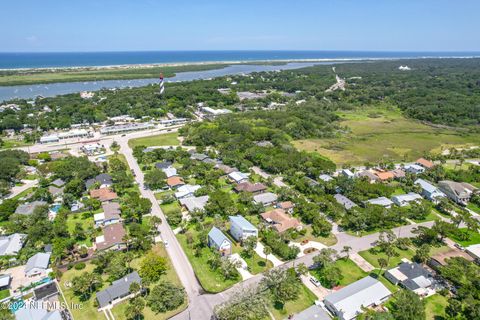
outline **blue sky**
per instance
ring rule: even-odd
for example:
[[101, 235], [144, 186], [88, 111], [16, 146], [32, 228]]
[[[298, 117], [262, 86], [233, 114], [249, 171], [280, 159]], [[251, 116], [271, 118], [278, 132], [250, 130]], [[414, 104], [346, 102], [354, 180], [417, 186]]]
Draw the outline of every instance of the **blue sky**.
[[79, 1], [57, 0], [2, 0], [0, 26], [0, 52], [25, 51], [120, 51], [143, 50], [349, 50], [396, 51], [480, 51], [479, 15], [480, 11], [480, 1], [476, 0], [293, 0], [156, 0], [83, 0]]

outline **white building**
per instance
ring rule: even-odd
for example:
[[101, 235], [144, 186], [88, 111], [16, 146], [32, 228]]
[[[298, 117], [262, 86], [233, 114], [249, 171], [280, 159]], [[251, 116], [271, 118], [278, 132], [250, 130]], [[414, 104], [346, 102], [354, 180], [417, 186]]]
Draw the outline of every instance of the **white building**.
[[231, 180], [237, 183], [241, 183], [248, 180], [249, 175], [248, 173], [244, 173], [237, 171], [233, 172], [231, 172], [228, 176]]
[[410, 204], [410, 202], [419, 202], [422, 198], [422, 196], [416, 193], [412, 192], [409, 192], [411, 193], [394, 196], [391, 198], [393, 202], [397, 205], [402, 207]]
[[51, 253], [44, 253], [40, 252], [29, 258], [25, 266], [25, 276], [30, 277], [32, 277], [38, 275], [47, 274]]
[[341, 320], [348, 320], [356, 318], [359, 314], [363, 313], [364, 308], [366, 308], [379, 305], [385, 301], [391, 296], [391, 292], [379, 281], [369, 276], [368, 276], [326, 296], [324, 303], [326, 308]]
[[386, 208], [390, 208], [394, 203], [389, 199], [385, 197], [377, 197], [379, 198], [370, 199], [364, 202], [367, 204], [376, 205], [378, 205]]
[[188, 185], [183, 185], [177, 188], [177, 192], [175, 192], [175, 196], [178, 200], [179, 199], [190, 197], [193, 197], [195, 192], [202, 187], [199, 185], [192, 185], [186, 184]]
[[242, 216], [238, 215], [236, 216], [229, 216], [230, 224], [230, 233], [236, 241], [241, 241], [251, 236], [258, 237], [258, 231], [256, 227], [252, 225], [252, 224]]
[[410, 165], [405, 165], [404, 170], [409, 173], [414, 174], [419, 174], [424, 172], [425, 170], [425, 168], [419, 165], [415, 164], [408, 164]]

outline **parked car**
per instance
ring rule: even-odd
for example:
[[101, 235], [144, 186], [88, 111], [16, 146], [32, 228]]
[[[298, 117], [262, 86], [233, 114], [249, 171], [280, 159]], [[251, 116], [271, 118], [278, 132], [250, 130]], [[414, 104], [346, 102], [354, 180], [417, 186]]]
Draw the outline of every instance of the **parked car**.
[[316, 287], [320, 287], [321, 285], [320, 281], [314, 277], [312, 275], [310, 278], [310, 282], [316, 286]]

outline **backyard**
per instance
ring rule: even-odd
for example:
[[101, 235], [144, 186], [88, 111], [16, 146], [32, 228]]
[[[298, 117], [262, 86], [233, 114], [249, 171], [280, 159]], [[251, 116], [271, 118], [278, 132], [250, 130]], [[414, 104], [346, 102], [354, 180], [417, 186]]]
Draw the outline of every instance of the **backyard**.
[[314, 304], [317, 298], [306, 286], [302, 284], [299, 296], [296, 300], [290, 301], [285, 304], [282, 309], [272, 303], [270, 304], [269, 309], [272, 314], [276, 320], [287, 319], [288, 315], [297, 313], [302, 311]]
[[[458, 233], [452, 234], [449, 235], [449, 239], [450, 238], [454, 241], [465, 247], [475, 244], [479, 244], [480, 242], [480, 233], [474, 231], [470, 231], [465, 228], [458, 228]], [[466, 236], [464, 236], [460, 234], [464, 234]]]
[[[388, 268], [396, 267], [401, 261], [404, 258], [411, 260], [415, 254], [415, 251], [411, 248], [404, 250], [399, 249], [395, 247], [396, 256], [390, 257]], [[388, 261], [387, 256], [384, 252], [375, 252], [371, 250], [360, 251], [359, 254], [361, 256], [376, 268], [380, 268], [378, 261], [379, 258], [382, 258]]]

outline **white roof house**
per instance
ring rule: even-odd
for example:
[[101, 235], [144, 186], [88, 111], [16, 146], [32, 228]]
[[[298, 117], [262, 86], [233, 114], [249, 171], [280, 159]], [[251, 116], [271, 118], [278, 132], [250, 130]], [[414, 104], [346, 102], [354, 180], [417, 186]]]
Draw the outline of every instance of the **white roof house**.
[[60, 310], [55, 310], [49, 311], [45, 309], [42, 303], [32, 304], [26, 303], [24, 307], [18, 309], [15, 313], [15, 319], [18, 320], [62, 320], [62, 316]]
[[419, 165], [415, 164], [408, 164], [410, 165], [405, 165], [404, 170], [405, 168], [405, 171], [410, 173], [412, 174], [416, 174], [423, 173], [425, 170], [425, 168]]
[[333, 177], [329, 176], [331, 175], [325, 174], [321, 174], [319, 177], [319, 179], [325, 182], [328, 182], [333, 180]]
[[479, 261], [480, 261], [480, 244], [473, 244], [475, 245], [471, 245], [467, 247], [466, 248], [466, 252], [472, 256], [475, 259]]
[[402, 207], [407, 205], [411, 202], [417, 202], [421, 200], [422, 198], [422, 196], [416, 193], [412, 192], [409, 192], [411, 193], [394, 196], [391, 198], [393, 202], [397, 205]]
[[277, 201], [278, 197], [276, 194], [269, 192], [265, 192], [267, 193], [262, 193], [254, 196], [253, 199], [255, 203], [264, 205], [265, 206], [271, 205], [272, 204]]
[[229, 178], [237, 183], [240, 183], [245, 181], [248, 179], [249, 175], [248, 173], [244, 173], [237, 171], [233, 172], [232, 172], [229, 174], [228, 175]]
[[29, 258], [25, 266], [25, 275], [28, 276], [32, 276], [40, 274], [45, 273], [48, 268], [50, 259], [51, 253], [44, 253], [40, 252]]
[[392, 293], [379, 281], [369, 276], [367, 276], [327, 296], [324, 301], [326, 307], [340, 319], [345, 320], [353, 319], [363, 312], [363, 307], [369, 307], [373, 305], [378, 305], [385, 301]]
[[377, 197], [379, 198], [370, 199], [365, 201], [366, 204], [378, 205], [382, 206], [386, 208], [390, 208], [394, 203], [389, 199], [385, 197]]
[[355, 175], [354, 174], [350, 169], [342, 169], [341, 172], [342, 175], [348, 178], [354, 178]]
[[203, 211], [205, 206], [209, 200], [209, 196], [207, 195], [205, 196], [195, 197], [191, 197], [183, 198], [179, 200], [180, 204], [183, 206], [190, 212], [197, 210]]
[[21, 249], [23, 246], [26, 235], [24, 234], [15, 233], [7, 236], [0, 236], [0, 256], [16, 255]]
[[196, 191], [202, 187], [199, 185], [191, 185], [187, 184], [187, 185], [180, 186], [175, 193], [175, 197], [178, 199], [189, 197], [193, 197], [195, 192]]
[[165, 173], [165, 174], [167, 178], [174, 177], [172, 176], [177, 176], [177, 169], [173, 167], [169, 167], [161, 170]]
[[422, 179], [417, 179], [414, 183], [418, 185], [422, 188], [422, 190], [421, 194], [426, 198], [432, 201], [436, 200], [436, 198], [442, 197], [446, 197], [446, 195], [438, 188], [434, 186], [434, 185], [427, 181]]

